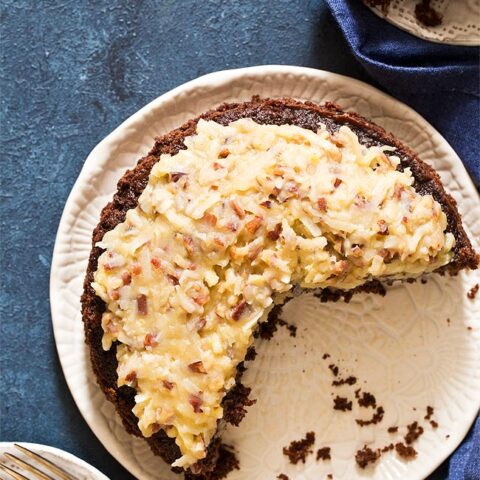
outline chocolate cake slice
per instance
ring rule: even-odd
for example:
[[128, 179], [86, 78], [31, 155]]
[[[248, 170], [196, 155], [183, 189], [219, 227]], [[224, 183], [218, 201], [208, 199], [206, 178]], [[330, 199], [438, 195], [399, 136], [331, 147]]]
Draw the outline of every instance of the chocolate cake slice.
[[232, 453], [220, 443], [218, 429], [224, 421], [237, 426], [245, 414], [250, 390], [241, 384], [242, 367], [259, 324], [275, 314], [277, 307], [302, 290], [316, 290], [324, 300], [349, 299], [356, 291], [384, 292], [384, 285], [403, 280], [414, 280], [430, 272], [453, 274], [478, 265], [478, 257], [464, 231], [454, 199], [445, 192], [438, 175], [411, 150], [380, 127], [354, 113], [347, 113], [331, 102], [322, 105], [285, 98], [280, 100], [254, 98], [251, 102], [221, 105], [157, 139], [150, 153], [120, 179], [114, 199], [104, 209], [95, 231], [82, 297], [82, 315], [94, 373], [107, 398], [114, 403], [128, 433], [144, 437], [152, 449], [179, 472], [205, 479], [219, 478], [237, 463]]

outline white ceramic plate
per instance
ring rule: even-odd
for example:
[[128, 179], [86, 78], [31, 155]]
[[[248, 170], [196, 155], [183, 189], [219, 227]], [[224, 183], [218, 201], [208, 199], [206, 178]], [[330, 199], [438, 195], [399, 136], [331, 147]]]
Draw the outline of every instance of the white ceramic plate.
[[[350, 303], [322, 304], [309, 294], [290, 302], [285, 310], [285, 319], [298, 325], [298, 338], [290, 338], [283, 328], [271, 342], [259, 342], [257, 359], [246, 372], [245, 383], [253, 387], [253, 397], [258, 399], [240, 426], [226, 430], [225, 438], [238, 452], [242, 470], [231, 473], [229, 479], [263, 480], [276, 477], [281, 471], [296, 479], [321, 479], [331, 472], [335, 479], [369, 478], [387, 480], [422, 479], [435, 469], [460, 443], [478, 412], [480, 401], [480, 338], [479, 301], [467, 300], [466, 291], [479, 280], [479, 274], [473, 272], [453, 278], [434, 277], [428, 283], [393, 287], [385, 298], [373, 295], [358, 295]], [[94, 380], [84, 342], [79, 300], [90, 247], [92, 229], [98, 223], [100, 209], [112, 198], [117, 179], [152, 147], [154, 136], [166, 133], [184, 121], [224, 102], [249, 100], [254, 93], [264, 97], [290, 96], [318, 102], [333, 101], [382, 125], [408, 144], [437, 169], [447, 188], [457, 200], [470, 238], [480, 239], [480, 204], [477, 192], [457, 155], [437, 131], [413, 110], [366, 84], [343, 76], [307, 68], [283, 66], [263, 66], [213, 73], [183, 85], [159, 97], [131, 117], [100, 143], [90, 154], [68, 199], [59, 228], [52, 262], [51, 281], [51, 306], [55, 338], [63, 370], [74, 399], [88, 424], [110, 453], [140, 480], [177, 478], [158, 457], [154, 457], [145, 442], [127, 434]], [[386, 433], [387, 427], [399, 424], [401, 435], [410, 421], [423, 419], [426, 405], [434, 406], [438, 430], [425, 426], [425, 433], [416, 444], [419, 456], [411, 462], [400, 461], [394, 453], [385, 454], [375, 468], [359, 471], [353, 459], [355, 451], [364, 445], [379, 446], [401, 437]], [[384, 421], [375, 426], [359, 428], [354, 420], [359, 414], [356, 402], [352, 413], [332, 410], [332, 393], [341, 392], [353, 397], [353, 388], [334, 389], [331, 385], [332, 377], [323, 353], [329, 353], [342, 370], [358, 377], [361, 387], [373, 393], [386, 411]], [[328, 445], [332, 450], [332, 461], [317, 463], [312, 455], [304, 465], [290, 466], [282, 453], [282, 448], [311, 430], [316, 432], [316, 447]]]
[[411, 34], [429, 41], [454, 45], [476, 46], [480, 45], [480, 24], [478, 20], [480, 16], [480, 0], [434, 0], [431, 5], [442, 15], [442, 23], [435, 27], [428, 27], [419, 22], [415, 15], [415, 5], [421, 0], [391, 0], [386, 16], [380, 7], [373, 7], [367, 4], [374, 13], [396, 26]]
[[[49, 460], [62, 469], [74, 476], [79, 480], [110, 480], [105, 475], [84, 461], [65, 451], [52, 447], [38, 444], [19, 442], [2, 442], [0, 445], [0, 456], [2, 463], [17, 471], [17, 467], [10, 460], [6, 460], [3, 456], [6, 452], [12, 454], [29, 463], [43, 471], [47, 472], [47, 470], [39, 464], [32, 460], [14, 447], [14, 443], [21, 445]], [[7, 478], [3, 472], [0, 472], [0, 476], [3, 475]]]

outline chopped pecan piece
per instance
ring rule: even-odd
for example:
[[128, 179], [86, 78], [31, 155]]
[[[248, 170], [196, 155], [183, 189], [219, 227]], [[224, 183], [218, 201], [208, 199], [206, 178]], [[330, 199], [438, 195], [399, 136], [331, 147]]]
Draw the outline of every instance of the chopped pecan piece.
[[152, 426], [152, 432], [153, 434], [158, 433], [161, 429], [161, 425], [157, 423], [153, 423]]
[[186, 250], [188, 254], [192, 254], [194, 251], [194, 245], [193, 240], [190, 236], [186, 235], [183, 235], [183, 242]]
[[246, 224], [245, 227], [248, 232], [249, 233], [253, 235], [259, 228], [263, 221], [262, 217], [256, 216]]
[[156, 334], [148, 333], [149, 334], [145, 335], [144, 342], [144, 346], [147, 347], [147, 346], [152, 347], [158, 345], [157, 336]]
[[208, 292], [207, 294], [201, 294], [194, 297], [193, 301], [199, 305], [205, 305], [209, 300], [210, 299]]
[[211, 226], [215, 226], [217, 222], [217, 217], [214, 215], [210, 213], [206, 212], [203, 216], [203, 220], [208, 224]]
[[335, 178], [334, 184], [334, 188], [338, 188], [341, 185], [342, 181], [340, 178]]
[[236, 200], [231, 200], [230, 203], [230, 205], [232, 209], [237, 215], [240, 219], [243, 219], [245, 216], [245, 210], [240, 206]]
[[352, 249], [351, 250], [351, 256], [356, 257], [354, 258], [359, 258], [363, 256], [363, 252], [361, 248], [357, 245], [354, 245]]
[[267, 200], [259, 204], [261, 205], [261, 206], [266, 208], [269, 209], [271, 208], [272, 204], [273, 203], [269, 200]]
[[227, 157], [230, 155], [230, 151], [227, 148], [223, 148], [219, 153], [219, 158], [223, 158], [222, 159]]
[[276, 187], [273, 187], [271, 194], [270, 193], [269, 198], [274, 199], [278, 198], [277, 197], [280, 193], [281, 192], [280, 188]]
[[140, 294], [137, 298], [137, 310], [140, 315], [146, 315], [148, 312], [148, 307], [147, 298], [145, 294]]
[[166, 380], [162, 380], [162, 383], [164, 387], [168, 390], [172, 390], [175, 384], [172, 382]]
[[207, 372], [205, 369], [202, 361], [197, 361], [188, 365], [189, 369], [194, 372], [197, 373], [206, 374]]
[[334, 274], [339, 275], [345, 272], [348, 268], [348, 262], [345, 260], [339, 260], [335, 265], [333, 271]]
[[171, 172], [170, 175], [170, 179], [175, 183], [182, 177], [186, 175], [186, 173], [180, 172]]
[[232, 319], [236, 321], [238, 321], [244, 312], [248, 305], [246, 301], [243, 300], [238, 303], [238, 304], [234, 309], [232, 313]]
[[405, 189], [405, 188], [402, 184], [396, 183], [394, 188], [394, 192], [393, 197], [398, 200], [400, 199], [402, 194]]
[[132, 383], [136, 381], [137, 377], [136, 371], [132, 371], [128, 373], [125, 378], [126, 382]]
[[179, 285], [179, 280], [176, 276], [171, 274], [167, 274], [167, 277], [169, 280], [174, 286]]
[[189, 322], [189, 326], [191, 326], [191, 329], [195, 331], [199, 331], [203, 329], [204, 328], [206, 324], [206, 320], [205, 317], [201, 317], [193, 320]]
[[259, 246], [249, 248], [249, 251], [247, 256], [250, 260], [254, 260], [259, 254], [262, 250], [262, 246], [258, 245]]
[[388, 227], [385, 221], [386, 220], [379, 220], [377, 223], [379, 227], [379, 229], [378, 234], [383, 235], [388, 235], [389, 233]]
[[221, 247], [225, 247], [225, 244], [222, 239], [216, 236], [215, 238], [214, 236], [213, 242], [217, 245]]
[[317, 207], [320, 211], [325, 212], [327, 211], [327, 202], [325, 198], [324, 197], [320, 197], [317, 201]]
[[330, 140], [333, 144], [339, 148], [343, 147], [344, 145], [337, 137], [332, 135], [331, 137], [330, 135]]
[[368, 202], [366, 198], [362, 195], [356, 194], [354, 201], [355, 206], [356, 206], [359, 208], [363, 208], [367, 203]]
[[190, 395], [189, 402], [192, 406], [195, 413], [201, 413], [204, 411], [200, 408], [203, 402], [201, 397], [198, 395], [192, 395], [194, 394]]
[[274, 227], [274, 230], [267, 232], [267, 236], [270, 240], [275, 241], [280, 237], [280, 234], [282, 230], [282, 225], [283, 224], [279, 223]]
[[136, 263], [132, 266], [132, 273], [135, 275], [140, 275], [142, 272], [142, 266], [140, 264]]
[[230, 230], [232, 232], [237, 232], [238, 228], [238, 225], [234, 222], [228, 222], [226, 226], [228, 230]]
[[124, 285], [129, 285], [131, 282], [131, 274], [128, 272], [124, 272], [122, 275], [122, 281]]
[[161, 265], [160, 260], [154, 257], [150, 259], [150, 261], [153, 267], [158, 268], [160, 268]]

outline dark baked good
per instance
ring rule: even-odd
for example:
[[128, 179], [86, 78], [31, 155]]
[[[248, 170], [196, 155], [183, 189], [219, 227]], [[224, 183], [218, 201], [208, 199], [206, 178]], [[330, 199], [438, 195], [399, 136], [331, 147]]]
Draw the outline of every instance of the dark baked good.
[[[186, 123], [177, 129], [157, 139], [150, 153], [139, 161], [135, 168], [126, 172], [119, 182], [117, 192], [112, 201], [102, 210], [100, 222], [93, 232], [93, 242], [82, 297], [82, 312], [85, 328], [86, 342], [89, 346], [93, 370], [101, 388], [109, 400], [113, 402], [128, 432], [142, 437], [137, 418], [132, 411], [135, 406], [135, 375], [125, 375], [122, 386], [118, 386], [117, 361], [116, 354], [119, 343], [115, 341], [108, 351], [101, 347], [103, 335], [102, 318], [106, 305], [92, 287], [99, 258], [104, 251], [96, 244], [101, 241], [106, 233], [125, 221], [127, 211], [137, 206], [139, 197], [146, 187], [151, 169], [163, 154], [174, 155], [185, 148], [184, 139], [195, 134], [197, 125], [200, 119], [213, 121], [226, 126], [239, 119], [248, 118], [261, 125], [292, 125], [316, 132], [320, 124], [324, 125], [328, 133], [335, 136], [342, 126], [347, 126], [357, 136], [360, 143], [367, 147], [388, 145], [395, 148], [395, 154], [400, 160], [397, 170], [411, 169], [414, 179], [413, 189], [422, 196], [431, 195], [446, 216], [446, 231], [453, 235], [455, 242], [448, 263], [435, 269], [439, 273], [455, 274], [465, 268], [476, 269], [479, 260], [466, 235], [454, 200], [444, 189], [436, 172], [416, 156], [411, 150], [381, 128], [356, 114], [344, 112], [337, 105], [330, 103], [319, 105], [308, 102], [303, 103], [289, 98], [277, 100], [255, 98], [250, 102], [235, 104], [225, 104]], [[219, 478], [220, 471], [216, 469], [217, 464], [236, 466], [235, 461], [230, 451], [221, 445], [219, 438], [214, 437], [208, 445], [206, 457], [191, 466], [189, 472], [207, 479]], [[250, 390], [240, 383], [243, 366], [242, 362], [237, 365], [236, 383], [223, 398], [223, 420], [235, 425], [239, 424], [250, 401], [248, 397]], [[160, 456], [170, 464], [180, 457], [181, 453], [173, 438], [168, 437], [164, 429], [160, 428], [146, 439], [154, 453]], [[356, 292], [363, 291], [383, 293], [385, 289], [379, 279], [373, 279], [353, 288], [345, 289], [327, 287], [319, 292], [323, 300], [336, 300], [343, 297], [347, 300]], [[245, 302], [234, 307], [232, 315], [234, 320], [244, 312]], [[145, 298], [137, 298], [140, 314], [146, 314]], [[200, 361], [188, 366], [198, 374], [204, 373]], [[171, 173], [171, 182], [178, 182], [184, 172]], [[278, 238], [278, 232], [268, 232], [269, 238]], [[385, 235], [384, 225], [379, 225], [379, 235]], [[200, 408], [195, 402], [191, 403], [195, 411]], [[320, 202], [317, 208], [322, 209], [326, 206]], [[178, 279], [172, 278], [173, 284], [178, 285]], [[165, 387], [170, 390], [171, 384], [167, 381]], [[226, 155], [221, 150], [219, 158]], [[275, 308], [270, 315], [275, 315]]]

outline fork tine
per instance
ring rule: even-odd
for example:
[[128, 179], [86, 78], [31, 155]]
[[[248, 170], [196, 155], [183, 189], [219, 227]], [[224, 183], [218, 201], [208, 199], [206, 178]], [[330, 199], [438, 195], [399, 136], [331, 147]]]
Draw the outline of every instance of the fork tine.
[[23, 453], [32, 459], [43, 465], [46, 469], [60, 477], [63, 480], [77, 480], [76, 478], [70, 475], [70, 474], [60, 467], [59, 467], [49, 460], [32, 451], [25, 447], [18, 444], [14, 444], [15, 447]]
[[6, 453], [4, 455], [10, 460], [21, 468], [33, 474], [35, 479], [42, 480], [54, 480], [52, 477], [46, 474], [34, 466], [12, 454]]
[[15, 480], [29, 480], [28, 478], [19, 473], [5, 465], [0, 463], [0, 470], [4, 471], [6, 473], [12, 478]]

